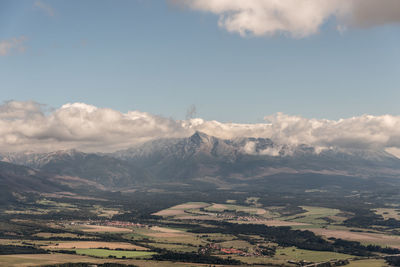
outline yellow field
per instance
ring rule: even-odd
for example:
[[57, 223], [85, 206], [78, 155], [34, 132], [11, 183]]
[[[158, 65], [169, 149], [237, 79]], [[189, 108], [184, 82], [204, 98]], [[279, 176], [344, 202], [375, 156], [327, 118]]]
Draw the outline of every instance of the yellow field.
[[396, 248], [400, 248], [400, 236], [387, 235], [383, 234], [368, 233], [362, 232], [354, 232], [343, 230], [338, 230], [320, 229], [314, 228], [316, 229], [308, 229], [311, 231], [319, 235], [322, 235], [329, 238], [330, 237], [340, 238], [343, 239], [357, 241], [364, 243], [374, 244], [386, 246], [390, 246]]
[[15, 267], [35, 266], [44, 265], [57, 264], [69, 262], [73, 263], [80, 262], [102, 263], [105, 260], [99, 260], [89, 257], [76, 255], [58, 254], [22, 254], [20, 255], [0, 255], [0, 266], [5, 267], [12, 267], [17, 266]]
[[50, 265], [66, 263], [74, 263], [81, 262], [97, 264], [109, 262], [115, 263], [126, 264], [132, 264], [141, 267], [163, 267], [186, 266], [208, 266], [207, 264], [183, 263], [163, 261], [161, 262], [157, 261], [137, 260], [128, 260], [106, 259], [100, 259], [86, 256], [63, 254], [56, 253], [54, 254], [34, 254], [12, 255], [0, 255], [0, 266], [5, 267], [22, 267], [35, 266]]
[[150, 228], [152, 229], [151, 230], [159, 232], [168, 233], [184, 233], [180, 230], [178, 230], [164, 227], [154, 226]]
[[[163, 229], [165, 227], [160, 227], [155, 230], [151, 229], [153, 228], [148, 229], [142, 228], [135, 228], [134, 234], [128, 234], [124, 236], [128, 239], [130, 235], [135, 239], [148, 238], [158, 243], [176, 244], [178, 243], [192, 245], [196, 246], [200, 245], [205, 245], [207, 242], [198, 237], [194, 234], [181, 231], [173, 229], [165, 228], [164, 233], [158, 230]], [[172, 230], [177, 232], [169, 232]]]
[[265, 209], [253, 207], [244, 206], [229, 204], [223, 204], [213, 203], [212, 205], [205, 208], [205, 210], [210, 211], [218, 211], [229, 210], [237, 212], [243, 212], [251, 214], [263, 215], [267, 215], [267, 211]]
[[163, 210], [153, 214], [153, 215], [162, 216], [173, 216], [185, 214], [185, 211], [180, 209], [165, 209], [167, 210]]
[[209, 206], [210, 204], [202, 202], [190, 202], [178, 205], [177, 205], [167, 209], [159, 211], [159, 212], [153, 214], [153, 215], [162, 216], [174, 216], [181, 215], [185, 214], [185, 210], [198, 209]]
[[183, 204], [177, 205], [171, 208], [172, 209], [181, 209], [185, 210], [190, 209], [198, 209], [200, 208], [209, 206], [209, 204], [208, 203], [200, 202], [188, 202]]
[[398, 220], [400, 220], [400, 210], [399, 208], [395, 209], [391, 208], [380, 208], [375, 210], [374, 210], [376, 214], [382, 215], [385, 220], [388, 219], [392, 218]]
[[90, 225], [82, 225], [80, 230], [81, 230], [84, 232], [132, 232], [132, 230], [127, 228], [123, 228], [108, 226]]

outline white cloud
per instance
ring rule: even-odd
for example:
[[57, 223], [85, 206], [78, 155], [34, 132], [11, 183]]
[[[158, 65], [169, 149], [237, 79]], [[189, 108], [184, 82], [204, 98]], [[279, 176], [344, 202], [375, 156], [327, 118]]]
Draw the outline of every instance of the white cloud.
[[386, 148], [385, 151], [397, 157], [398, 158], [400, 158], [400, 148], [392, 147], [388, 147], [390, 148]]
[[10, 54], [14, 51], [23, 52], [25, 52], [26, 48], [24, 45], [25, 41], [26, 43], [27, 38], [23, 36], [22, 36], [18, 38], [13, 38], [5, 40], [0, 40], [0, 56], [5, 56]]
[[[99, 151], [106, 152], [126, 148], [145, 141], [159, 138], [182, 137], [188, 136], [197, 130], [215, 136], [227, 139], [239, 137], [260, 137], [269, 138], [281, 144], [306, 144], [318, 147], [359, 148], [369, 148], [386, 149], [390, 151], [400, 151], [400, 116], [394, 116], [390, 115], [378, 116], [365, 115], [346, 119], [332, 120], [309, 119], [298, 116], [292, 116], [279, 113], [266, 117], [266, 123], [250, 124], [224, 123], [216, 121], [208, 121], [198, 118], [179, 121], [138, 111], [131, 111], [124, 113], [106, 108], [100, 108], [82, 103], [67, 104], [48, 113], [43, 110], [44, 106], [34, 102], [24, 102], [10, 101], [0, 105], [0, 152], [23, 151], [50, 151], [74, 148], [85, 151]], [[275, 151], [264, 151], [269, 155]], [[252, 146], [245, 148], [251, 150]]]
[[218, 25], [230, 32], [238, 33], [243, 36], [250, 34], [255, 36], [272, 35], [279, 33], [289, 33], [291, 36], [300, 38], [317, 33], [322, 25], [331, 17], [336, 18], [338, 25], [337, 29], [343, 30], [350, 26], [354, 26], [369, 27], [389, 23], [400, 22], [400, 1], [396, 0], [172, 0], [174, 3], [183, 5], [195, 10], [210, 12], [219, 16], [219, 20]]
[[141, 142], [160, 137], [175, 137], [188, 135], [188, 131], [182, 128], [180, 122], [138, 111], [123, 113], [107, 108], [101, 108], [81, 103], [66, 104], [59, 108], [49, 113], [44, 112], [41, 105], [33, 102], [25, 102], [9, 101], [0, 106], [0, 151], [24, 151], [28, 150], [39, 151], [48, 151], [75, 148], [85, 151], [110, 151], [128, 147]]
[[55, 14], [55, 12], [53, 8], [47, 4], [46, 4], [43, 2], [39, 0], [34, 2], [34, 7], [38, 8], [43, 11], [49, 16], [53, 17]]

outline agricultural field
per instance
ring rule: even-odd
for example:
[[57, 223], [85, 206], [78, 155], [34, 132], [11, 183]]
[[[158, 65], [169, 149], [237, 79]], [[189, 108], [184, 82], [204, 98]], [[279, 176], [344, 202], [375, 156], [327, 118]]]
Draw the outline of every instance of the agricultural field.
[[383, 216], [384, 219], [388, 219], [392, 218], [393, 219], [400, 220], [400, 208], [377, 208], [379, 209], [375, 209], [374, 212], [379, 215]]
[[319, 229], [309, 229], [319, 235], [325, 236], [325, 237], [329, 238], [331, 237], [345, 239], [349, 240], [358, 241], [364, 244], [370, 244], [388, 246], [395, 248], [400, 248], [400, 236], [396, 235], [380, 234], [376, 233], [362, 232], [357, 232], [345, 230], [341, 230]]
[[[158, 213], [159, 214], [166, 214], [162, 212], [174, 210], [179, 210], [175, 207], [179, 207], [180, 214], [174, 216], [164, 215], [173, 220], [211, 220], [233, 222], [243, 224], [263, 224], [269, 226], [289, 226], [295, 229], [306, 230], [310, 230], [319, 235], [329, 238], [333, 237], [360, 242], [364, 244], [370, 244], [388, 246], [395, 248], [400, 248], [400, 236], [394, 235], [389, 235], [382, 232], [371, 233], [367, 233], [367, 229], [355, 228], [350, 228], [343, 225], [343, 222], [348, 218], [349, 214], [344, 213], [338, 209], [310, 206], [299, 206], [303, 211], [291, 216], [281, 216], [285, 213], [280, 213], [283, 207], [262, 207], [258, 204], [258, 208], [254, 207], [258, 200], [257, 198], [248, 198], [245, 202], [252, 206], [245, 206], [223, 203], [224, 204], [212, 203], [202, 203], [197, 207], [188, 203], [176, 206]], [[189, 216], [180, 216], [183, 214], [192, 214]]]
[[186, 203], [178, 205], [172, 207], [158, 212], [153, 214], [153, 215], [162, 216], [176, 216], [186, 214], [185, 210], [186, 211], [197, 210], [201, 208], [203, 208], [209, 206], [209, 204], [208, 203], [200, 202], [189, 202], [187, 203]]
[[[198, 246], [207, 244], [207, 242], [198, 236], [198, 235], [180, 230], [163, 227], [155, 226], [150, 228], [134, 228], [134, 234], [125, 234], [124, 237], [128, 239], [139, 240], [147, 239], [151, 241], [151, 244], [157, 247], [162, 247], [166, 245], [186, 246], [186, 250], [193, 250], [195, 247], [197, 251]], [[161, 246], [157, 245], [159, 244], [164, 244]]]
[[179, 244], [172, 242], [170, 243], [161, 240], [150, 244], [154, 247], [158, 249], [163, 249], [168, 250], [174, 252], [187, 253], [185, 252], [197, 253], [198, 249], [198, 247], [196, 246], [192, 246], [189, 244], [184, 244], [186, 243]]
[[121, 213], [122, 211], [115, 209], [106, 208], [99, 205], [94, 205], [93, 208], [94, 208], [94, 212], [100, 217], [111, 218], [115, 215], [117, 215]]
[[374, 259], [369, 259], [365, 260], [360, 260], [352, 261], [347, 265], [345, 266], [350, 267], [384, 267], [389, 266], [384, 260]]
[[[394, 233], [384, 232], [378, 229], [366, 229], [345, 226], [344, 221], [352, 214], [339, 209], [306, 205], [295, 206], [263, 205], [259, 197], [248, 196], [239, 201], [228, 198], [219, 202], [196, 201], [180, 203], [163, 207], [150, 213], [151, 217], [141, 219], [133, 217], [123, 217], [129, 207], [106, 204], [94, 204], [91, 211], [86, 213], [90, 205], [81, 203], [89, 200], [67, 201], [50, 197], [33, 202], [31, 210], [43, 209], [47, 211], [40, 215], [2, 211], [11, 219], [0, 221], [0, 227], [3, 233], [0, 239], [0, 245], [6, 249], [15, 248], [15, 255], [0, 255], [0, 266], [37, 266], [41, 264], [52, 264], [66, 262], [89, 262], [93, 263], [116, 262], [141, 266], [175, 266], [172, 262], [185, 266], [185, 262], [190, 262], [190, 266], [201, 266], [208, 263], [219, 263], [229, 265], [234, 262], [244, 264], [273, 264], [285, 266], [294, 266], [301, 261], [312, 262], [325, 262], [333, 260], [349, 260], [350, 265], [365, 263], [371, 266], [384, 263], [384, 259], [368, 260], [362, 256], [349, 254], [343, 247], [335, 248], [341, 252], [319, 250], [312, 242], [324, 242], [333, 245], [332, 237], [358, 241], [363, 245], [374, 244], [383, 246], [400, 247], [400, 237]], [[304, 231], [309, 230], [324, 241], [313, 241], [305, 240], [297, 243], [295, 235], [287, 240], [280, 232], [281, 227], [285, 227], [283, 233], [296, 230]], [[72, 217], [76, 209], [81, 211], [79, 219], [71, 219], [67, 220], [57, 217], [62, 210]], [[309, 241], [312, 249], [301, 246]], [[273, 236], [264, 235], [266, 231]], [[358, 257], [363, 261], [354, 261]], [[26, 254], [18, 254], [18, 250]]]
[[29, 254], [25, 255], [0, 255], [0, 266], [9, 267], [22, 267], [35, 266], [55, 264], [60, 264], [68, 262], [71, 263], [83, 262], [98, 263], [103, 262], [103, 260], [98, 260], [94, 258], [84, 256], [64, 254]]
[[96, 239], [96, 237], [79, 234], [69, 233], [51, 233], [41, 232], [39, 233], [33, 235], [33, 236], [41, 238], [52, 239], [59, 238], [63, 238], [80, 239]]
[[205, 211], [218, 212], [222, 212], [222, 211], [239, 213], [241, 212], [246, 214], [255, 215], [263, 215], [267, 213], [267, 211], [261, 208], [257, 208], [253, 207], [236, 205], [230, 204], [219, 204], [213, 203], [212, 205], [208, 206], [204, 209]]
[[81, 231], [90, 233], [91, 232], [113, 232], [118, 233], [129, 232], [133, 231], [131, 229], [119, 227], [108, 226], [96, 225], [89, 225], [85, 224], [87, 225], [80, 225], [72, 228], [74, 229], [81, 230]]
[[252, 206], [247, 206], [225, 203], [221, 204], [217, 203], [186, 203], [184, 204], [178, 205], [158, 212], [153, 214], [156, 215], [166, 217], [171, 217], [177, 219], [182, 219], [189, 220], [193, 219], [206, 220], [220, 220], [232, 218], [236, 215], [249, 216], [253, 215], [265, 219], [273, 217], [272, 213], [269, 212], [265, 209]]
[[[42, 254], [38, 255], [34, 254], [22, 255], [0, 255], [0, 266], [5, 267], [24, 267], [39, 266], [60, 264], [67, 263], [88, 263], [93, 264], [112, 263], [129, 265], [133, 265], [141, 267], [170, 267], [181, 266], [185, 267], [188, 265], [185, 263], [174, 262], [168, 261], [151, 261], [143, 259], [109, 259], [89, 257], [89, 256], [74, 255], [55, 253], [57, 254]], [[191, 263], [190, 266], [206, 266], [208, 265], [202, 264]]]
[[250, 206], [239, 205], [223, 203], [224, 204], [214, 203], [200, 203], [196, 205], [192, 203], [187, 203], [169, 208], [153, 214], [160, 216], [174, 219], [191, 220], [217, 220], [234, 221], [238, 223], [245, 223], [264, 224], [270, 226], [297, 226], [301, 228], [302, 226], [313, 227], [318, 227], [327, 226], [333, 223], [342, 223], [346, 218], [342, 216], [338, 216], [341, 212], [340, 210], [327, 208], [307, 206], [300, 206], [305, 211], [291, 216], [286, 216], [280, 212], [284, 207], [261, 207], [261, 204], [257, 203], [258, 198], [252, 197], [245, 200]]
[[100, 249], [92, 249], [88, 248], [90, 249], [75, 249], [76, 254], [90, 256], [105, 258], [115, 257], [118, 258], [144, 258], [152, 256], [152, 255], [156, 254], [155, 252], [139, 251], [124, 251], [120, 250]]
[[41, 248], [43, 248], [52, 250], [75, 249], [93, 249], [100, 248], [115, 249], [132, 250], [145, 251], [150, 249], [143, 247], [135, 245], [129, 243], [117, 242], [111, 242], [89, 241], [69, 241], [67, 242], [61, 242], [54, 244], [48, 245]]
[[327, 225], [331, 222], [339, 222], [344, 220], [338, 216], [337, 216], [341, 211], [337, 209], [333, 209], [320, 207], [306, 206], [299, 206], [306, 212], [297, 214], [292, 216], [284, 217], [279, 217], [280, 220], [297, 222], [302, 223], [309, 225], [323, 226]]
[[355, 256], [345, 254], [332, 252], [316, 251], [300, 249], [293, 247], [288, 247], [286, 248], [281, 248], [276, 251], [276, 256], [274, 256], [278, 259], [282, 259], [299, 261], [303, 260], [313, 262], [322, 262], [331, 260], [336, 259], [349, 259], [354, 257]]

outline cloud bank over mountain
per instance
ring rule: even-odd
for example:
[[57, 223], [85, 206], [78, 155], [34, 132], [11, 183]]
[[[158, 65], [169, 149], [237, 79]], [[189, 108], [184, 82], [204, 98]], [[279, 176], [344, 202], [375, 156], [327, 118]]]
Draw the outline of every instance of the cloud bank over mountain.
[[272, 35], [279, 33], [289, 33], [291, 36], [299, 38], [311, 35], [317, 33], [322, 25], [330, 18], [336, 18], [338, 30], [343, 30], [349, 27], [371, 27], [391, 23], [400, 22], [400, 1], [396, 0], [326, 0], [322, 1], [318, 0], [172, 0], [176, 4], [186, 6], [192, 9], [206, 12], [210, 12], [219, 16], [218, 26], [230, 32], [238, 33], [243, 36], [250, 34], [255, 36]]
[[94, 152], [107, 152], [125, 148], [150, 140], [161, 138], [172, 138], [189, 136], [196, 131], [201, 131], [207, 134], [226, 139], [241, 137], [256, 137], [271, 138], [274, 142], [293, 145], [304, 144], [322, 147], [390, 149], [397, 152], [400, 148], [400, 116], [387, 115], [381, 116], [366, 115], [344, 119], [336, 120], [309, 119], [298, 116], [292, 116], [280, 113], [265, 117], [265, 123], [251, 124], [225, 123], [214, 121], [208, 121], [198, 118], [183, 120], [175, 120], [138, 111], [131, 111], [124, 113], [107, 108], [100, 108], [82, 103], [66, 104], [55, 110], [46, 110], [46, 107], [35, 102], [25, 102], [9, 101], [0, 105], [0, 148], [2, 152], [29, 151], [41, 152], [75, 148], [83, 151]]

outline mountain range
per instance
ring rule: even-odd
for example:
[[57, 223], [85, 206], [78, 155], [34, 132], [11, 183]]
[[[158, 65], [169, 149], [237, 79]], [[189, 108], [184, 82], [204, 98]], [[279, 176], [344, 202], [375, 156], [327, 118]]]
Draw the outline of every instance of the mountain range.
[[23, 181], [26, 190], [50, 191], [59, 189], [56, 183], [72, 186], [93, 186], [102, 190], [124, 190], [141, 186], [146, 186], [174, 183], [192, 184], [202, 182], [217, 187], [229, 186], [229, 184], [246, 184], [278, 177], [321, 177], [341, 177], [341, 179], [396, 179], [400, 177], [400, 159], [382, 150], [350, 149], [327, 148], [322, 150], [308, 145], [296, 145], [278, 144], [267, 138], [240, 138], [225, 140], [210, 136], [200, 132], [196, 132], [192, 136], [185, 138], [154, 140], [128, 149], [110, 153], [85, 153], [75, 150], [59, 151], [48, 153], [4, 153], [0, 155], [0, 176], [2, 183], [7, 185], [10, 190]]

